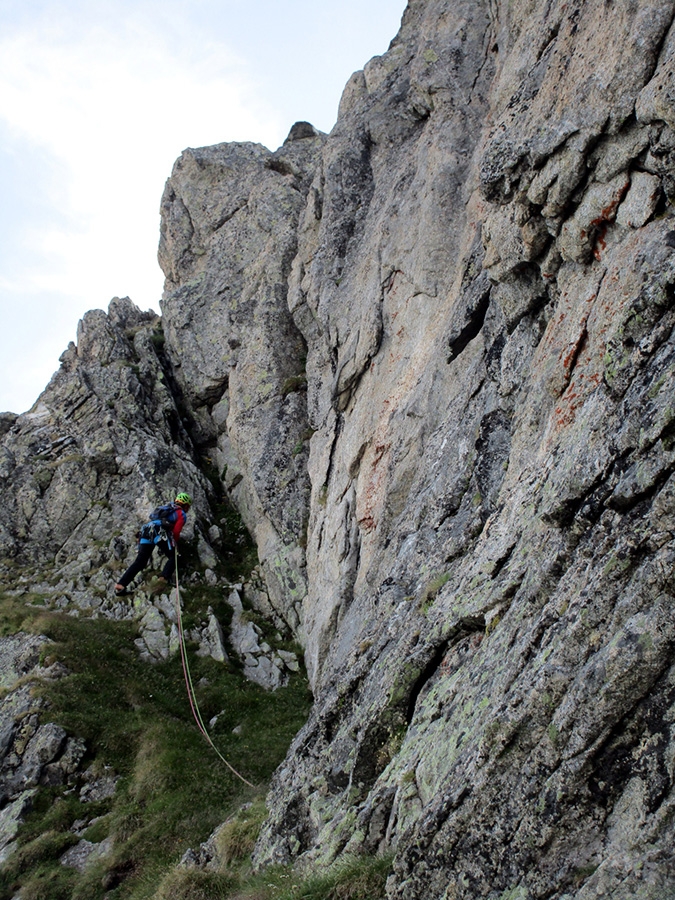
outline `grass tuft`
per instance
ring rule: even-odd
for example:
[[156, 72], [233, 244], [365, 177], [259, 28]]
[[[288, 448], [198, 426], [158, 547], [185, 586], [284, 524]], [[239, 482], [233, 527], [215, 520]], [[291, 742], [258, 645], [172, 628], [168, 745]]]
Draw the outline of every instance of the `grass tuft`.
[[289, 867], [279, 867], [267, 870], [242, 880], [239, 886], [229, 896], [229, 900], [384, 900], [386, 880], [391, 872], [391, 857], [349, 857], [340, 861], [323, 873], [315, 875], [305, 875]]
[[164, 878], [153, 900], [226, 900], [232, 896], [232, 891], [237, 882], [231, 876], [215, 873], [196, 871], [174, 870]]
[[220, 866], [230, 866], [236, 863], [245, 862], [252, 854], [262, 825], [267, 815], [267, 811], [264, 800], [260, 799], [255, 802], [243, 808], [220, 828], [215, 839], [215, 846]]

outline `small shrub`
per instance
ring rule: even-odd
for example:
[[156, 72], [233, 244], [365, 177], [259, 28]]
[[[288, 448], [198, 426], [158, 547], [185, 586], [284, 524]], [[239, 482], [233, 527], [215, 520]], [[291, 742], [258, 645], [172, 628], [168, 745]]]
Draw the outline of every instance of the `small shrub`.
[[271, 897], [270, 900], [384, 900], [386, 880], [391, 871], [391, 860], [387, 857], [380, 858], [362, 857], [353, 857], [338, 863], [322, 875], [311, 876], [300, 883]]
[[[391, 871], [391, 861], [389, 857], [376, 858], [368, 857], [350, 857], [337, 863], [322, 874], [304, 876], [290, 867], [273, 867], [246, 878], [228, 896], [230, 900], [384, 900], [386, 880]], [[154, 897], [154, 900], [165, 900], [164, 895]]]
[[161, 352], [164, 348], [166, 340], [163, 332], [160, 327], [160, 329], [154, 329], [151, 335], [151, 340], [154, 347], [156, 351]]
[[50, 870], [41, 870], [34, 872], [26, 882], [22, 884], [20, 896], [22, 900], [71, 900], [76, 874], [74, 870], [59, 866], [59, 868]]

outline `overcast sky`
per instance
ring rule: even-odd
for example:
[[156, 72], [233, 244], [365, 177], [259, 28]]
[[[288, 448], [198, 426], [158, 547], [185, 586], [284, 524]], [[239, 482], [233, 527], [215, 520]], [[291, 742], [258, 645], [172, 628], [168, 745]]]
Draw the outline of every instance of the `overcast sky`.
[[326, 132], [334, 126], [340, 94], [351, 73], [385, 50], [398, 29], [406, 0], [62, 0], [0, 0], [0, 313], [4, 338], [0, 366], [0, 410], [24, 411], [31, 406], [58, 366], [58, 357], [76, 334], [77, 322], [88, 308], [106, 308], [112, 296], [130, 296], [139, 307], [159, 309], [163, 277], [156, 260], [161, 193], [174, 161], [184, 148], [236, 140], [258, 141], [276, 150], [296, 120], [307, 120]]

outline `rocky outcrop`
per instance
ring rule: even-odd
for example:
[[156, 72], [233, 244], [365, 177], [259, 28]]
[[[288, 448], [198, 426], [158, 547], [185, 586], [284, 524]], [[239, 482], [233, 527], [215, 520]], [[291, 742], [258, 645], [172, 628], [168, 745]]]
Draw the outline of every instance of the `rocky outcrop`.
[[30, 412], [6, 421], [1, 453], [0, 496], [4, 512], [0, 526], [0, 553], [24, 564], [39, 564], [40, 576], [60, 585], [70, 601], [80, 594], [87, 598], [93, 588], [103, 596], [109, 591], [112, 575], [106, 564], [112, 559], [120, 570], [135, 554], [135, 533], [152, 508], [167, 499], [166, 493], [185, 489], [194, 496], [196, 515], [207, 513], [210, 485], [199, 469], [192, 443], [184, 427], [170, 383], [172, 373], [161, 352], [164, 340], [159, 319], [154, 313], [142, 313], [127, 299], [113, 299], [107, 314], [98, 309], [88, 313], [79, 324], [77, 347], [72, 343], [61, 357], [61, 367]]
[[20, 634], [0, 638], [0, 681], [3, 692], [0, 705], [0, 864], [4, 862], [14, 849], [16, 836], [26, 813], [30, 811], [39, 785], [73, 785], [86, 750], [84, 741], [69, 735], [57, 724], [43, 720], [48, 717], [45, 701], [34, 695], [33, 689], [37, 680], [58, 678], [65, 674], [64, 668], [57, 663], [50, 666], [41, 665], [39, 656], [49, 642], [44, 636]]
[[296, 653], [281, 649], [273, 649], [265, 640], [259, 626], [249, 620], [243, 607], [238, 590], [235, 588], [228, 596], [227, 601], [233, 612], [230, 630], [230, 640], [233, 648], [244, 664], [244, 676], [267, 690], [275, 690], [288, 682], [288, 673], [300, 671]]
[[175, 165], [163, 196], [159, 259], [167, 279], [162, 306], [167, 351], [194, 424], [191, 432], [211, 459], [256, 542], [269, 596], [276, 615], [291, 629], [301, 630], [300, 607], [306, 593], [305, 548], [309, 489], [307, 462], [310, 432], [306, 408], [306, 345], [290, 314], [287, 299], [289, 270], [297, 249], [297, 226], [325, 137], [307, 123], [296, 123], [283, 147], [274, 153], [257, 144], [226, 144], [184, 152]]
[[[251, 143], [185, 151], [177, 163], [163, 197], [160, 261], [167, 277], [161, 322], [121, 301], [83, 319], [80, 336], [37, 406], [27, 416], [2, 416], [3, 553], [55, 564], [71, 594], [94, 584], [102, 556], [126, 554], [133, 499], [146, 509], [168, 485], [190, 489], [205, 520], [210, 490], [197, 465], [207, 456], [256, 540], [261, 563], [250, 600], [303, 643], [316, 706], [275, 779], [255, 861], [321, 865], [345, 853], [392, 853], [391, 900], [523, 900], [662, 899], [675, 889], [673, 859], [675, 461], [673, 391], [675, 348], [675, 125], [672, 86], [675, 41], [673, 0], [636, 3], [410, 0], [398, 37], [347, 84], [336, 126], [328, 138], [300, 123], [275, 154]], [[200, 524], [204, 555], [219, 536]], [[242, 642], [259, 638], [240, 618]]]

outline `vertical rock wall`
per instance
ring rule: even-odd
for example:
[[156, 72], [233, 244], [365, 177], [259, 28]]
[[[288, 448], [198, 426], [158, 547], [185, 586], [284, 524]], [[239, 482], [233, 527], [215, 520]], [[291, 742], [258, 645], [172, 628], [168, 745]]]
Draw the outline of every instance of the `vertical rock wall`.
[[318, 702], [275, 781], [271, 817], [258, 848], [258, 862], [303, 857], [327, 862], [342, 852], [395, 852], [391, 898], [661, 898], [673, 892], [673, 648], [673, 368], [674, 280], [672, 80], [673, 3], [473, 3], [411, 2], [390, 51], [351, 78], [301, 220], [288, 304], [308, 346], [311, 502], [307, 553], [309, 581], [303, 616], [307, 663]]

